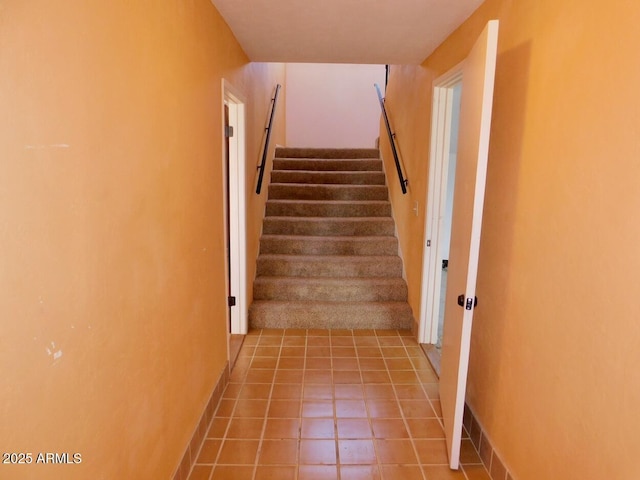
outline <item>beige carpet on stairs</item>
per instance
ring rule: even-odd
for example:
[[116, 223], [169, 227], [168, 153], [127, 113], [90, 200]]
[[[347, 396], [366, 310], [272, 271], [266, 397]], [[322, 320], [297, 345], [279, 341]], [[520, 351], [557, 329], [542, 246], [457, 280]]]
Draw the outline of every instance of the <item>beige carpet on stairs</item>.
[[254, 287], [254, 301], [249, 310], [249, 324], [255, 328], [410, 329], [413, 322], [412, 313], [407, 301], [407, 287], [402, 275], [402, 267], [382, 164], [377, 149], [323, 149], [277, 148], [273, 164]]

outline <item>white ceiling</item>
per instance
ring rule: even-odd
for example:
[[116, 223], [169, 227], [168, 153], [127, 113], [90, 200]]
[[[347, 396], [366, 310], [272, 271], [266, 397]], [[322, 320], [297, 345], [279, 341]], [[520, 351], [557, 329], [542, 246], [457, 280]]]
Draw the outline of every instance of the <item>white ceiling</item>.
[[419, 64], [485, 0], [211, 0], [229, 25], [251, 61], [272, 62], [390, 64]]

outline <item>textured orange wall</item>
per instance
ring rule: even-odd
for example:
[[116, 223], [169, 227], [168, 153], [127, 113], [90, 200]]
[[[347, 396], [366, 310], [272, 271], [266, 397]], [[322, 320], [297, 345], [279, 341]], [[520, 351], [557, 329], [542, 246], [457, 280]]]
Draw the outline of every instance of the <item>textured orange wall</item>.
[[411, 217], [409, 201], [425, 199], [432, 80], [462, 60], [485, 22], [492, 18], [500, 19], [499, 51], [478, 284], [479, 305], [475, 315], [467, 399], [504, 461], [518, 480], [573, 478], [640, 478], [640, 466], [637, 462], [640, 394], [640, 379], [635, 370], [640, 361], [640, 308], [635, 298], [640, 290], [640, 197], [637, 192], [640, 175], [640, 93], [640, 67], [632, 51], [640, 42], [640, 5], [630, 1], [587, 6], [578, 1], [490, 0], [419, 67], [393, 67], [387, 102], [396, 123], [409, 177], [414, 182], [410, 199], [393, 194], [414, 312], [419, 308], [421, 246], [424, 219]]
[[227, 359], [222, 189], [221, 78], [226, 76], [248, 99], [248, 165], [256, 161], [273, 80], [284, 74], [282, 66], [250, 65], [225, 23], [208, 0], [116, 2], [3, 2], [0, 6], [0, 243], [0, 363], [4, 368], [0, 391], [0, 421], [3, 452], [81, 452], [81, 465], [0, 466], [0, 478], [84, 479], [89, 478], [168, 478], [176, 466]]

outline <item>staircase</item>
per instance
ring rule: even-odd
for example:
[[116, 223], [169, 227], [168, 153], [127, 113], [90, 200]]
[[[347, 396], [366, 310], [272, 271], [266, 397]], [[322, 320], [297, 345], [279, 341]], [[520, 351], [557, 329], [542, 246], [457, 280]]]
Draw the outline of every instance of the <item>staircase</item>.
[[411, 310], [407, 302], [407, 287], [402, 275], [402, 267], [381, 160], [377, 149], [319, 149], [277, 148], [269, 190], [254, 286], [254, 301], [249, 310], [249, 323], [254, 328], [410, 329], [413, 323]]

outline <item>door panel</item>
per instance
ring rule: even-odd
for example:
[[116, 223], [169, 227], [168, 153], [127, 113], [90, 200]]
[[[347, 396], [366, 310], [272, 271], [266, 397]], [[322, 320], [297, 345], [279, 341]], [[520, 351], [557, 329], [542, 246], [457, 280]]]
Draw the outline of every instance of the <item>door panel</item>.
[[[474, 307], [466, 308], [468, 301], [475, 298], [477, 271], [485, 187], [498, 33], [498, 20], [489, 21], [464, 63], [462, 69], [462, 91], [459, 138], [448, 276], [440, 382], [440, 393], [445, 429], [445, 433], [451, 468], [458, 469], [471, 335]], [[465, 306], [458, 306], [458, 295], [463, 295]]]

